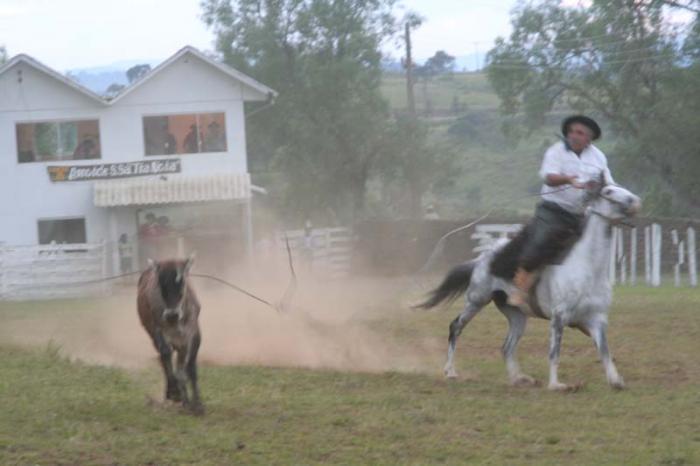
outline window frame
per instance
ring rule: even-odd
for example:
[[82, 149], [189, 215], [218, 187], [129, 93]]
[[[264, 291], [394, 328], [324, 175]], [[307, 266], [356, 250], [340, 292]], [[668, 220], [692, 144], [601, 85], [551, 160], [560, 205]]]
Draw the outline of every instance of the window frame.
[[[15, 163], [18, 165], [49, 163], [76, 162], [84, 161], [89, 162], [103, 159], [102, 141], [102, 128], [101, 119], [97, 116], [90, 116], [86, 117], [48, 118], [47, 119], [27, 120], [14, 120], [14, 134], [15, 142], [14, 146], [15, 158]], [[58, 158], [47, 160], [20, 161], [20, 151], [18, 133], [18, 129], [19, 125], [57, 124], [60, 129], [60, 123], [80, 123], [82, 122], [96, 122], [98, 135], [97, 146], [99, 156], [88, 159], [67, 158]], [[57, 131], [59, 140], [60, 140], [61, 130]], [[36, 146], [32, 148], [36, 151]]]
[[[227, 129], [227, 123], [228, 116], [227, 111], [220, 109], [216, 110], [196, 111], [188, 111], [168, 113], [145, 113], [141, 114], [141, 120], [142, 152], [144, 158], [159, 157], [176, 157], [202, 155], [222, 155], [230, 153], [229, 147], [229, 135]], [[197, 130], [198, 146], [204, 143], [199, 139], [202, 134], [199, 125], [199, 117], [203, 115], [211, 115], [214, 114], [219, 114], [223, 115], [223, 123], [222, 128], [226, 150], [220, 151], [183, 152], [181, 153], [176, 152], [171, 154], [147, 154], [147, 143], [145, 123], [145, 118], [164, 117], [173, 117], [194, 116], [197, 126]]]
[[51, 242], [46, 243], [42, 243], [41, 239], [40, 223], [43, 222], [70, 221], [71, 220], [83, 220], [84, 234], [85, 241], [81, 243], [56, 243], [57, 245], [64, 244], [88, 244], [88, 224], [86, 216], [75, 215], [75, 216], [47, 217], [40, 217], [36, 219], [37, 237], [37, 244], [41, 246], [47, 245], [51, 245]]

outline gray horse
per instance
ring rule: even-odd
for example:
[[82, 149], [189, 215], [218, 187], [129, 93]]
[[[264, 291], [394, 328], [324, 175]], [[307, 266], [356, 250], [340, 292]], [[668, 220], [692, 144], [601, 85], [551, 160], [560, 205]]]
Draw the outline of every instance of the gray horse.
[[592, 338], [604, 366], [608, 382], [613, 388], [624, 389], [624, 379], [619, 375], [608, 349], [607, 337], [608, 313], [612, 298], [612, 289], [608, 273], [611, 250], [612, 226], [636, 214], [642, 205], [638, 197], [622, 187], [609, 185], [590, 192], [584, 231], [561, 264], [545, 267], [530, 295], [529, 306], [515, 307], [507, 304], [507, 293], [514, 287], [510, 281], [495, 275], [492, 267], [495, 259], [505, 252], [508, 241], [503, 240], [477, 258], [453, 268], [442, 282], [419, 307], [427, 309], [453, 299], [466, 291], [466, 307], [449, 326], [449, 342], [447, 360], [444, 370], [446, 377], [457, 377], [454, 365], [454, 355], [457, 338], [472, 318], [492, 300], [509, 322], [509, 331], [502, 348], [511, 384], [534, 384], [535, 380], [522, 372], [515, 355], [518, 343], [525, 330], [527, 317], [538, 317], [550, 320], [549, 381], [548, 388], [552, 390], [567, 390], [573, 388], [558, 381], [558, 368], [562, 333], [565, 326], [577, 328]]

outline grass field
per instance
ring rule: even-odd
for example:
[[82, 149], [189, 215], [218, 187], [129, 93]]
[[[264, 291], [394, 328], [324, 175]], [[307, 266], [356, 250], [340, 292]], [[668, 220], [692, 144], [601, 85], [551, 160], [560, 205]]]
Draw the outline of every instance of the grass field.
[[[611, 317], [610, 343], [617, 365], [630, 388], [616, 393], [607, 387], [593, 347], [581, 333], [565, 331], [560, 378], [565, 382], [586, 381], [582, 390], [572, 394], [551, 393], [542, 388], [516, 388], [508, 385], [498, 349], [506, 331], [505, 320], [490, 306], [466, 328], [457, 348], [461, 379], [446, 381], [441, 377], [447, 326], [458, 309], [422, 313], [405, 310], [396, 287], [381, 299], [353, 300], [355, 311], [338, 320], [322, 320], [314, 313], [313, 327], [318, 334], [328, 334], [346, 361], [377, 354], [382, 363], [350, 369], [341, 361], [326, 360], [313, 370], [307, 360], [280, 360], [281, 367], [248, 363], [228, 365], [205, 360], [200, 375], [207, 415], [201, 418], [186, 416], [175, 406], [162, 403], [162, 380], [152, 352], [136, 323], [133, 307], [124, 308], [120, 296], [104, 301], [68, 301], [18, 304], [0, 303], [0, 464], [119, 464], [152, 465], [193, 464], [529, 464], [630, 464], [687, 465], [700, 463], [700, 317], [700, 291], [684, 289], [617, 289]], [[107, 314], [124, 314], [124, 326], [133, 326], [135, 346], [148, 363], [129, 368], [91, 364], [74, 359], [76, 354], [89, 361], [90, 351], [76, 342], [99, 328], [86, 322], [104, 319]], [[542, 381], [546, 376], [547, 323], [533, 320], [519, 350], [524, 370]], [[204, 350], [220, 344], [214, 330], [233, 323], [220, 321], [213, 302], [204, 302]], [[284, 317], [264, 313], [259, 319], [274, 328], [277, 321], [294, 333], [294, 321], [308, 318], [307, 311], [295, 310], [296, 314]], [[240, 335], [259, 331], [258, 323], [243, 319], [234, 322]], [[265, 353], [265, 339], [255, 334], [248, 351]], [[309, 339], [305, 333], [298, 340], [290, 339], [288, 353]], [[367, 346], [361, 356], [353, 355], [353, 345]], [[96, 338], [116, 351], [106, 336]], [[55, 318], [50, 330], [42, 322]], [[362, 294], [367, 288], [355, 288], [352, 294]], [[346, 328], [352, 338], [341, 338]], [[325, 313], [342, 312], [329, 307]]]
[[[481, 73], [456, 73], [450, 75], [438, 76], [426, 81], [421, 79], [416, 82], [414, 91], [416, 100], [416, 108], [419, 112], [425, 110], [426, 100], [431, 100], [434, 111], [441, 112], [446, 112], [451, 110], [455, 98], [469, 109], [476, 110], [488, 109], [492, 110], [498, 108], [499, 103], [496, 95], [492, 90], [485, 74]], [[382, 93], [394, 109], [403, 109], [407, 108], [406, 83], [404, 75], [386, 73], [382, 81]]]

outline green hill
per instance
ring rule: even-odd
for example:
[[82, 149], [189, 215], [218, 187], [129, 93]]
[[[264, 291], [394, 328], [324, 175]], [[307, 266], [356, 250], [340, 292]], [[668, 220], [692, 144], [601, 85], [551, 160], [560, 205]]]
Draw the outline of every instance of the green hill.
[[[456, 168], [458, 172], [450, 182], [437, 182], [429, 196], [434, 202], [441, 216], [453, 218], [470, 217], [494, 208], [502, 214], [529, 214], [537, 200], [531, 196], [539, 191], [540, 183], [537, 174], [543, 150], [556, 140], [555, 131], [556, 125], [528, 135], [519, 127], [520, 137], [506, 137], [502, 131], [503, 117], [498, 113], [499, 100], [491, 88], [486, 76], [481, 73], [461, 73], [436, 77], [428, 81], [420, 80], [415, 85], [416, 109], [420, 116], [431, 124], [433, 137], [453, 148], [457, 158]], [[385, 76], [382, 89], [393, 111], [401, 112], [407, 109], [405, 79], [402, 75], [391, 74]]]
[[[425, 113], [426, 106], [431, 107], [436, 114], [454, 114], [454, 104], [457, 103], [464, 110], [496, 110], [498, 106], [498, 99], [491, 88], [485, 75], [481, 73], [457, 73], [451, 75], [439, 76], [427, 81], [419, 79], [415, 86], [416, 107], [419, 112]], [[390, 102], [392, 109], [399, 110], [405, 110], [407, 106], [406, 87], [405, 76], [397, 74], [386, 74], [383, 80], [382, 89], [385, 96]]]

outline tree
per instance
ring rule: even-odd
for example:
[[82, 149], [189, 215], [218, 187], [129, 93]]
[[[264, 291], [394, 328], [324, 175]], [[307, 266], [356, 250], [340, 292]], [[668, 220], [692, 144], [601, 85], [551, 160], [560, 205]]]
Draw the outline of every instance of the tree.
[[128, 80], [130, 84], [141, 78], [151, 71], [151, 66], [148, 64], [141, 64], [130, 67], [126, 72]]
[[4, 64], [7, 60], [7, 52], [5, 47], [4, 46], [0, 46], [0, 65]]
[[386, 148], [390, 118], [387, 105], [380, 93], [382, 42], [394, 35], [397, 26], [392, 12], [395, 0], [205, 0], [203, 19], [216, 33], [216, 47], [226, 63], [252, 76], [280, 92], [273, 109], [256, 114], [248, 120], [248, 138], [252, 169], [256, 171], [275, 169], [283, 174], [284, 187], [279, 194], [286, 204], [285, 211], [299, 217], [313, 211], [329, 211], [346, 221], [361, 215], [364, 207], [366, 185], [375, 164]]
[[430, 76], [434, 76], [448, 73], [454, 70], [455, 62], [455, 57], [448, 54], [442, 50], [436, 52], [433, 56], [429, 58], [423, 66], [425, 73]]
[[455, 58], [442, 51], [438, 51], [434, 56], [428, 59], [424, 65], [416, 67], [414, 75], [422, 80], [422, 85], [423, 97], [425, 104], [425, 108], [424, 110], [426, 115], [431, 115], [433, 110], [433, 103], [428, 91], [428, 83], [433, 77], [450, 72], [454, 67]]
[[451, 147], [431, 135], [429, 125], [411, 115], [405, 115], [397, 118], [392, 125], [391, 140], [387, 154], [383, 161], [383, 168], [386, 178], [393, 178], [399, 182], [407, 196], [406, 209], [409, 216], [415, 218], [421, 218], [423, 213], [423, 198], [435, 182], [440, 181], [446, 182], [457, 174], [454, 162], [455, 158]]
[[105, 94], [105, 96], [109, 98], [113, 98], [114, 97], [122, 91], [126, 86], [123, 85], [118, 83], [113, 83], [106, 89]]
[[555, 0], [521, 4], [514, 12], [513, 31], [508, 40], [500, 38], [488, 55], [487, 76], [500, 99], [502, 111], [508, 115], [522, 114], [526, 125], [531, 129], [539, 127], [556, 104], [563, 104], [575, 110], [592, 112], [605, 118], [622, 141], [620, 151], [628, 151], [653, 133], [680, 151], [675, 169], [670, 168], [671, 160], [666, 151], [651, 151], [650, 146], [641, 149], [627, 166], [634, 172], [654, 170], [668, 189], [673, 190], [675, 198], [700, 209], [700, 204], [691, 196], [695, 189], [689, 184], [678, 183], [675, 173], [697, 152], [685, 139], [683, 150], [670, 140], [670, 129], [661, 135], [660, 129], [675, 122], [679, 116], [670, 110], [675, 104], [685, 104], [690, 120], [695, 120], [691, 110], [698, 101], [697, 87], [684, 96], [679, 95], [685, 90], [676, 88], [684, 79], [693, 81], [687, 74], [697, 73], [690, 64], [694, 59], [689, 50], [679, 47], [680, 32], [665, 21], [665, 10], [671, 2], [658, 1], [634, 2], [623, 0], [594, 0], [588, 7], [566, 8]]
[[671, 0], [656, 0], [661, 3], [670, 7], [682, 9], [693, 12], [700, 15], [700, 0], [677, 0], [679, 1]]

